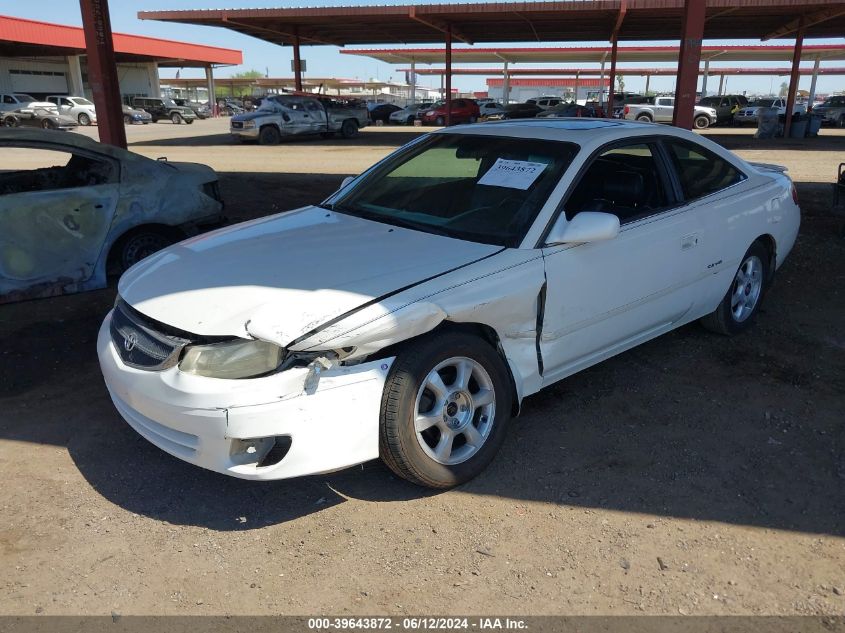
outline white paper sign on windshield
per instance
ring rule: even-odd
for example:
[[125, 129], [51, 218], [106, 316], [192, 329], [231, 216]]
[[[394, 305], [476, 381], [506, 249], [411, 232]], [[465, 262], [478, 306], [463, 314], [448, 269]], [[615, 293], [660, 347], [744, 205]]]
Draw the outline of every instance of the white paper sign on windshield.
[[478, 185], [497, 186], [525, 190], [529, 188], [548, 165], [544, 163], [504, 159], [499, 158], [489, 170], [478, 181]]

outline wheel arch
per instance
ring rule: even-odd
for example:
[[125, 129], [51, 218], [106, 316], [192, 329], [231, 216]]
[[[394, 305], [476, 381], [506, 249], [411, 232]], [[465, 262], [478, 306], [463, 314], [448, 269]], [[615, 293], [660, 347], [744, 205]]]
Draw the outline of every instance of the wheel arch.
[[769, 254], [769, 277], [766, 281], [766, 285], [770, 285], [773, 280], [777, 265], [777, 243], [775, 237], [767, 233], [757, 237], [754, 241], [762, 244]]
[[499, 334], [492, 326], [478, 322], [462, 322], [445, 319], [441, 321], [433, 328], [383, 348], [369, 358], [374, 359], [394, 356], [401, 352], [403, 348], [423, 338], [434, 337], [447, 333], [455, 333], [476, 336], [489, 343], [502, 360], [507, 371], [513, 404], [511, 414], [516, 417], [521, 410], [522, 389], [518, 389], [513, 368], [503, 348]]
[[117, 260], [120, 250], [125, 243], [129, 239], [134, 235], [151, 230], [167, 236], [177, 242], [187, 238], [188, 236], [183, 230], [178, 227], [161, 223], [153, 223], [151, 222], [133, 226], [124, 231], [113, 239], [109, 246], [105, 260], [107, 271], [114, 270], [118, 264]]

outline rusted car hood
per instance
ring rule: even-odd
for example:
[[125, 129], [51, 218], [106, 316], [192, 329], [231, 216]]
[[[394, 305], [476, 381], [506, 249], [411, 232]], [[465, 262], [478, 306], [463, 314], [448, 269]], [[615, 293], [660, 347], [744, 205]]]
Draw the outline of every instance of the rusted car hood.
[[315, 207], [306, 208], [226, 228], [191, 239], [163, 250], [131, 268], [120, 280], [119, 293], [133, 308], [160, 322], [200, 336], [256, 336], [284, 346], [318, 326], [372, 301], [502, 250], [497, 246], [474, 243], [392, 226], [329, 211]]

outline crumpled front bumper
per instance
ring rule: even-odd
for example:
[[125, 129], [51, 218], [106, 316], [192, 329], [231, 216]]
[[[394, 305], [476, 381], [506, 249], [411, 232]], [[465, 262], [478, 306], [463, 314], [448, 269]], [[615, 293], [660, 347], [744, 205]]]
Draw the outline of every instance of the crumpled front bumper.
[[[384, 383], [393, 358], [350, 366], [334, 366], [317, 374], [310, 368], [293, 368], [273, 375], [255, 379], [227, 380], [190, 375], [175, 367], [162, 371], [138, 370], [125, 365], [116, 350], [109, 331], [110, 312], [100, 329], [97, 346], [100, 364], [107, 388], [119, 413], [140, 434], [155, 445], [174, 456], [207, 469], [245, 479], [272, 480], [327, 472], [358, 464], [378, 457], [379, 414]], [[278, 437], [290, 439], [290, 448], [279, 462], [263, 466], [258, 465], [267, 451], [261, 447]]]

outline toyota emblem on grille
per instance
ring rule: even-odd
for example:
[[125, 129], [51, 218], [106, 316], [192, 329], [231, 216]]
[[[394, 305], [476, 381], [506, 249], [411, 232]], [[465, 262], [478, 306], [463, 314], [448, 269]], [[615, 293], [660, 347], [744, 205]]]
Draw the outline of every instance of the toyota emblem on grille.
[[124, 338], [124, 347], [127, 352], [131, 352], [135, 347], [138, 341], [137, 333], [131, 332], [133, 333], [123, 334]]

